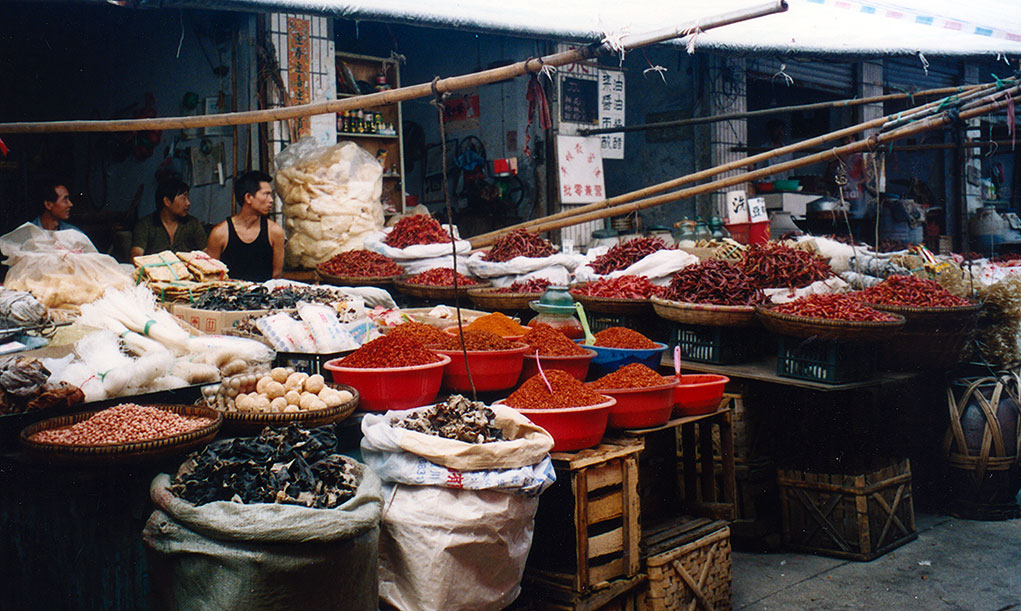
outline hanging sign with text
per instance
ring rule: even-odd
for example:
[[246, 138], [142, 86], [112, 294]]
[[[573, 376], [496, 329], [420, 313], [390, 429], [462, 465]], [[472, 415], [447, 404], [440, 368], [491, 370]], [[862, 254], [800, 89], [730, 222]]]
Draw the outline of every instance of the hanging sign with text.
[[[599, 128], [619, 127], [625, 125], [625, 78], [622, 71], [614, 70], [600, 69], [598, 76], [598, 91], [599, 101], [598, 114]], [[624, 132], [600, 134], [602, 157], [606, 159], [624, 159]]]
[[606, 199], [600, 141], [598, 137], [584, 137], [557, 135], [558, 175], [560, 190], [560, 202], [565, 203], [589, 203]]

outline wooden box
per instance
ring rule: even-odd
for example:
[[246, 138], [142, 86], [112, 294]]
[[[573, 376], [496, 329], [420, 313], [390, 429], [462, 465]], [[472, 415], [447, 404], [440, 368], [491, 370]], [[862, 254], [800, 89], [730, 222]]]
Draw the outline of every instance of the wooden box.
[[640, 533], [639, 524], [638, 456], [645, 446], [641, 440], [629, 439], [615, 442], [605, 442], [597, 447], [576, 452], [553, 453], [552, 457], [557, 473], [557, 482], [542, 495], [536, 517], [532, 548], [526, 566], [525, 579], [537, 587], [558, 588], [583, 595], [613, 580], [638, 575], [640, 566], [639, 549]]
[[643, 573], [633, 577], [617, 579], [603, 584], [583, 595], [567, 588], [532, 583], [526, 584], [521, 596], [508, 611], [640, 611], [643, 607], [639, 606], [639, 597], [644, 596], [646, 577]]
[[650, 553], [645, 559], [645, 569], [648, 576], [648, 588], [638, 600], [638, 608], [650, 611], [662, 611], [678, 609], [726, 610], [731, 608], [731, 584], [732, 580], [730, 530], [724, 522], [698, 519], [673, 524], [658, 530], [651, 530], [643, 536], [643, 550]]
[[889, 462], [880, 467], [849, 475], [787, 469], [778, 470], [783, 541], [785, 546], [799, 550], [855, 560], [869, 561], [917, 537], [915, 529], [909, 460]]

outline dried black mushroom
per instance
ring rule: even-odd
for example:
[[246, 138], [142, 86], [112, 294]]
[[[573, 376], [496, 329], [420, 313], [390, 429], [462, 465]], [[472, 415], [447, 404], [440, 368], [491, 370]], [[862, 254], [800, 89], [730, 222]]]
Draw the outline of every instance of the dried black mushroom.
[[485, 443], [503, 440], [502, 429], [495, 425], [495, 413], [481, 402], [469, 400], [461, 395], [453, 395], [444, 403], [439, 403], [428, 408], [419, 410], [402, 418], [392, 417], [390, 425], [440, 437], [471, 443]]

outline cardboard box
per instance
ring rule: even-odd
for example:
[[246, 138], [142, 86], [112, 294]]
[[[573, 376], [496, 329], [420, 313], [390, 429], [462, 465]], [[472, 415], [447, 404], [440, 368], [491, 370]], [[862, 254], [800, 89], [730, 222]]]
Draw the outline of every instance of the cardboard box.
[[233, 311], [217, 311], [197, 309], [183, 304], [174, 304], [172, 311], [174, 315], [204, 333], [209, 334], [221, 334], [232, 329], [236, 321], [243, 319], [250, 315], [266, 314], [269, 310]]

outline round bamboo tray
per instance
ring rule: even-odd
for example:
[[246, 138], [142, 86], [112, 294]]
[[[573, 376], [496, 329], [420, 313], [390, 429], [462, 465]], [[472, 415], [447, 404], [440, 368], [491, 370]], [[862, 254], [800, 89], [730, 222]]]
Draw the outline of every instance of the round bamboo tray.
[[352, 393], [353, 397], [350, 401], [335, 407], [320, 410], [285, 413], [262, 413], [221, 411], [224, 420], [223, 427], [224, 431], [241, 435], [259, 434], [265, 426], [280, 427], [293, 423], [297, 423], [306, 428], [310, 428], [339, 422], [350, 416], [358, 407], [360, 400], [360, 396], [357, 390], [350, 386], [326, 382], [327, 386], [339, 390], [345, 390]]
[[881, 361], [888, 368], [900, 370], [937, 369], [950, 369], [958, 363], [962, 352], [974, 332], [982, 304], [972, 304], [967, 306], [922, 308], [868, 303], [869, 307], [903, 316], [907, 323], [888, 343], [888, 348], [882, 352]]
[[529, 310], [529, 302], [540, 298], [543, 293], [497, 293], [495, 288], [470, 288], [467, 293], [473, 304], [480, 308], [493, 311], [500, 310]]
[[756, 321], [754, 306], [730, 306], [672, 301], [657, 297], [652, 297], [651, 302], [657, 315], [664, 319], [685, 324], [709, 326], [736, 327], [743, 327], [754, 326]]
[[624, 299], [588, 296], [580, 295], [572, 290], [570, 294], [577, 302], [582, 304], [587, 312], [606, 314], [644, 314], [653, 312], [652, 304], [648, 299]]
[[893, 314], [898, 320], [886, 322], [862, 322], [814, 318], [777, 313], [772, 305], [760, 305], [755, 307], [755, 312], [763, 326], [772, 333], [794, 337], [849, 342], [868, 342], [888, 339], [905, 325], [904, 317], [898, 314]]
[[365, 286], [388, 286], [393, 284], [400, 275], [374, 277], [343, 275], [335, 275], [327, 274], [317, 269], [316, 274], [320, 281], [323, 283], [340, 286], [350, 286], [354, 287]]
[[401, 276], [394, 280], [395, 287], [401, 293], [411, 297], [434, 300], [434, 301], [453, 300], [457, 296], [463, 298], [468, 298], [468, 293], [469, 289], [486, 288], [492, 286], [488, 283], [479, 283], [463, 286], [458, 286], [456, 292], [453, 286], [438, 286], [415, 284], [406, 282], [407, 276]]
[[164, 438], [119, 444], [109, 444], [93, 446], [59, 444], [34, 441], [30, 437], [40, 431], [63, 427], [78, 423], [96, 414], [99, 410], [78, 413], [45, 420], [31, 425], [22, 430], [19, 440], [23, 448], [29, 453], [51, 461], [97, 464], [109, 464], [151, 459], [187, 453], [212, 441], [223, 423], [223, 415], [212, 408], [190, 405], [159, 405], [154, 407], [193, 417], [205, 417], [213, 420], [210, 424], [195, 430]]
[[908, 327], [916, 325], [930, 327], [951, 328], [968, 327], [974, 323], [983, 305], [976, 303], [965, 306], [943, 307], [917, 307], [869, 303], [865, 303], [871, 308], [903, 316]]

